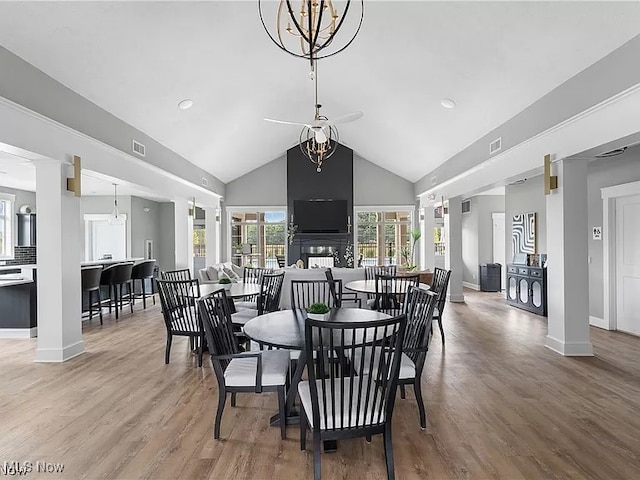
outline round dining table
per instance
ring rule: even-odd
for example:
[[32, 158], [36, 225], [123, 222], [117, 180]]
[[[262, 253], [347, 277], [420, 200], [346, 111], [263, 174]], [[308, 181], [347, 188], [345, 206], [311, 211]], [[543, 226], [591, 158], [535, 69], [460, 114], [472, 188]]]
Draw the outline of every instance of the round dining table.
[[[376, 279], [368, 279], [366, 280], [358, 280], [347, 282], [344, 286], [346, 289], [357, 292], [371, 294], [376, 294]], [[419, 283], [418, 286], [423, 289], [430, 289], [429, 285], [423, 283]], [[409, 284], [405, 281], [401, 282], [400, 280], [399, 284], [405, 286]], [[404, 293], [399, 290], [393, 289], [394, 293]]]
[[[300, 356], [297, 361], [296, 368], [286, 395], [285, 420], [287, 424], [299, 424], [300, 417], [293, 407], [297, 392], [297, 386], [302, 377], [306, 363], [305, 340], [305, 329], [306, 311], [297, 309], [298, 310], [281, 310], [258, 316], [248, 321], [243, 328], [244, 334], [252, 340], [270, 348], [280, 348], [300, 351]], [[388, 314], [372, 310], [353, 308], [333, 308], [327, 321], [353, 323], [378, 320], [389, 318]], [[334, 441], [325, 442], [325, 451], [335, 451], [336, 445]], [[277, 426], [281, 420], [277, 413], [271, 417], [270, 422], [271, 426]]]

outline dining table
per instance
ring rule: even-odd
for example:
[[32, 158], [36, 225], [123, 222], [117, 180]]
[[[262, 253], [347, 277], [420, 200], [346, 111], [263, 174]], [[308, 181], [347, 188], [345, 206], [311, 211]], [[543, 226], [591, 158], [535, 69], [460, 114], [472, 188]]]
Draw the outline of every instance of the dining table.
[[[356, 280], [348, 282], [344, 284], [344, 288], [353, 291], [361, 293], [365, 293], [375, 295], [376, 293], [376, 279], [367, 279], [365, 280]], [[403, 287], [397, 289], [393, 289], [394, 293], [405, 293], [401, 289], [409, 285], [401, 280], [398, 283], [398, 285]], [[422, 289], [430, 289], [430, 285], [423, 283], [419, 283], [418, 286]], [[385, 282], [389, 282], [388, 280]], [[394, 281], [390, 280], [392, 282]]]
[[[245, 335], [263, 347], [301, 351], [297, 361], [295, 370], [291, 379], [291, 384], [286, 395], [285, 413], [286, 417], [284, 421], [288, 424], [299, 424], [300, 416], [294, 408], [294, 404], [297, 393], [297, 386], [301, 379], [306, 365], [305, 336], [305, 323], [307, 315], [305, 310], [297, 309], [293, 310], [281, 310], [261, 315], [249, 320], [242, 329]], [[326, 321], [354, 323], [379, 320], [389, 318], [388, 314], [372, 310], [352, 308], [332, 308]], [[271, 426], [278, 426], [282, 420], [277, 412], [270, 420]], [[335, 451], [335, 442], [325, 442], [325, 451]]]

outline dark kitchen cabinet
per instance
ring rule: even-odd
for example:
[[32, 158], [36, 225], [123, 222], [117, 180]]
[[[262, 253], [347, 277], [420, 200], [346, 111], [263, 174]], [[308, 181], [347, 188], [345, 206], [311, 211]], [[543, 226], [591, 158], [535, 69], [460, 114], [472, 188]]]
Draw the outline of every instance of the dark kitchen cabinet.
[[538, 267], [531, 267], [519, 265], [507, 265], [507, 281], [506, 300], [508, 304], [518, 307], [543, 316], [547, 316], [547, 284], [546, 269]]
[[36, 246], [36, 214], [31, 213], [29, 214], [17, 214], [17, 228], [18, 246]]

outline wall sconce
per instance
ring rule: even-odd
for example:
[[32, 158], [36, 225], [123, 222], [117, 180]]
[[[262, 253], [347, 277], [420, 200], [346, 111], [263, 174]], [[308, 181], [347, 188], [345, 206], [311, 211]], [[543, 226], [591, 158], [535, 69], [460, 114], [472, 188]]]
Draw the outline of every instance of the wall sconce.
[[196, 200], [194, 196], [192, 199], [192, 205], [189, 209], [188, 211], [188, 215], [195, 218]]
[[74, 155], [73, 157], [74, 177], [70, 178], [67, 178], [67, 190], [74, 193], [74, 197], [81, 197], [81, 157]]
[[547, 154], [544, 158], [544, 189], [545, 195], [548, 195], [552, 192], [550, 191], [558, 188], [558, 177], [554, 175], [551, 175], [551, 155]]

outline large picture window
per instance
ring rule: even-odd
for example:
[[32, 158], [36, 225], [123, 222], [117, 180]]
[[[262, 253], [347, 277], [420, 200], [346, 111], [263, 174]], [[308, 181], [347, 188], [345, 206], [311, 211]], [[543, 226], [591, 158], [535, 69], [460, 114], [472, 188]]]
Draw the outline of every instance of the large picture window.
[[357, 249], [356, 260], [357, 266], [390, 265], [402, 265], [409, 262], [407, 258], [411, 243], [412, 219], [412, 211], [407, 209], [396, 211], [357, 211]]
[[286, 210], [269, 210], [267, 211], [231, 211], [230, 216], [230, 233], [231, 259], [233, 263], [239, 266], [247, 266], [271, 268], [276, 268], [284, 264], [286, 252]]
[[0, 258], [13, 258], [13, 233], [12, 226], [13, 224], [14, 196], [0, 193]]

